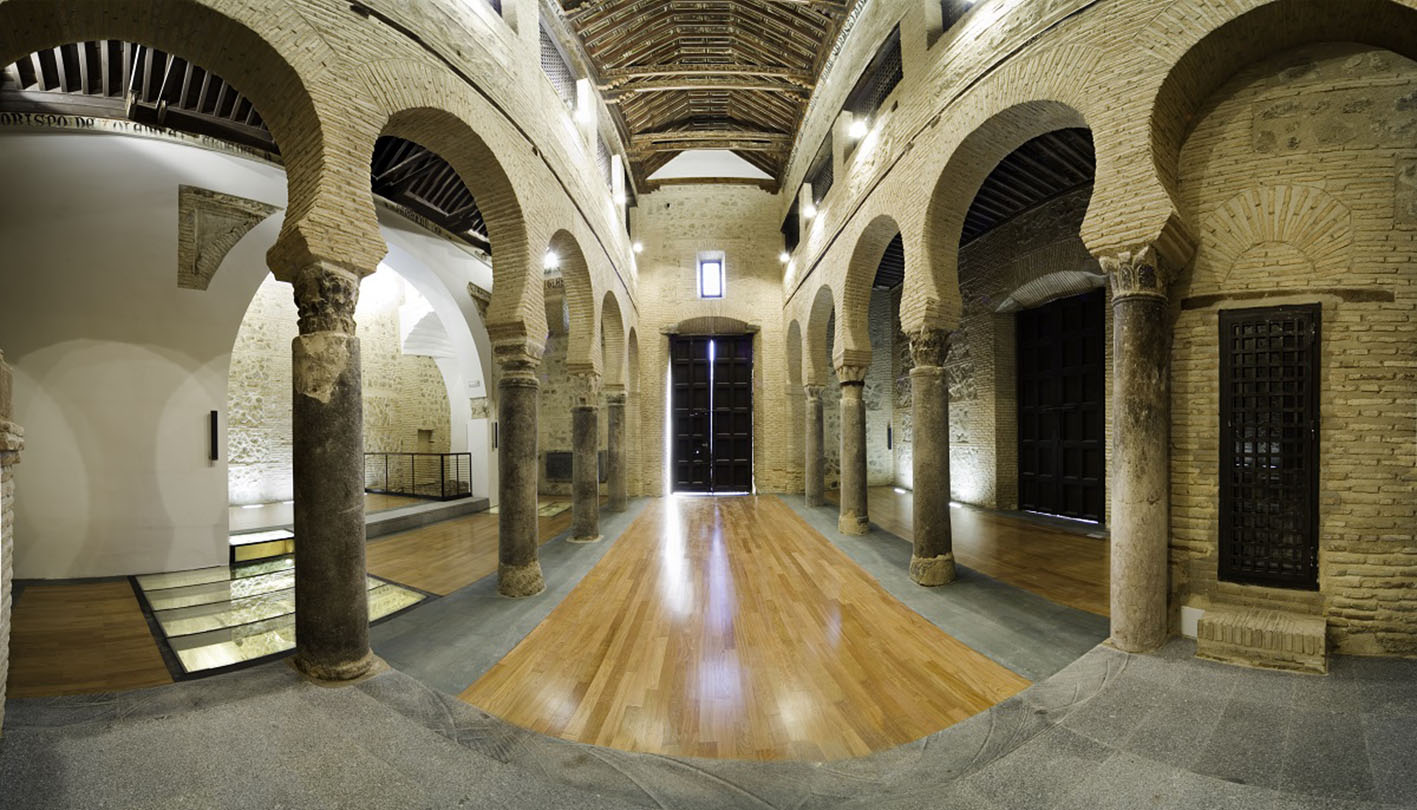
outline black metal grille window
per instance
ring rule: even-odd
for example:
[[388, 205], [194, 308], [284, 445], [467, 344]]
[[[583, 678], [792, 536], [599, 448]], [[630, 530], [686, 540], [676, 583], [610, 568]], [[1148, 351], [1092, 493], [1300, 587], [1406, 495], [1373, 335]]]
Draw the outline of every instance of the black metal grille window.
[[1306, 305], [1220, 312], [1220, 580], [1307, 590], [1317, 589], [1319, 362], [1320, 305]]
[[780, 229], [783, 235], [785, 249], [789, 254], [800, 244], [800, 215], [799, 202], [794, 200]]
[[834, 176], [832, 145], [832, 139], [829, 133], [822, 143], [807, 170], [804, 181], [811, 185], [813, 203], [819, 206], [833, 184]]
[[879, 48], [872, 60], [865, 69], [847, 98], [843, 108], [859, 117], [873, 116], [903, 77], [899, 24], [897, 25]]
[[607, 187], [613, 188], [611, 151], [599, 135], [596, 142], [596, 161]]
[[559, 96], [569, 109], [574, 109], [576, 105], [576, 77], [550, 34], [542, 27], [540, 31], [540, 60], [541, 66]]

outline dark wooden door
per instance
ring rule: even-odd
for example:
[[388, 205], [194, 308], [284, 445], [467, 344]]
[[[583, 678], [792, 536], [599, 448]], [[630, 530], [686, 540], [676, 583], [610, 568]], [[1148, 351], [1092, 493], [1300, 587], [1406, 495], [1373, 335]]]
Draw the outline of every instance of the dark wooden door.
[[1220, 580], [1307, 590], [1317, 589], [1318, 552], [1319, 364], [1320, 305], [1222, 311], [1220, 315]]
[[675, 492], [747, 492], [752, 490], [752, 335], [722, 337], [670, 337], [673, 487]]
[[1097, 291], [1056, 301], [1017, 315], [1017, 366], [1019, 503], [1020, 509], [1098, 522], [1105, 516], [1105, 291]]
[[711, 376], [712, 366], [709, 357], [709, 337], [670, 337], [672, 393], [671, 406], [673, 417], [673, 491], [712, 492]]
[[750, 492], [752, 488], [753, 463], [752, 335], [714, 338], [713, 389], [713, 490], [719, 492]]

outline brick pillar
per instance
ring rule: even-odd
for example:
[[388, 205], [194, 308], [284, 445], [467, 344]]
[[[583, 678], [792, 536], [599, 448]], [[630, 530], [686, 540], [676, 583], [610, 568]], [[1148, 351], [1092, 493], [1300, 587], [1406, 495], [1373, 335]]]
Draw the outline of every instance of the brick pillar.
[[499, 551], [499, 593], [509, 597], [525, 597], [541, 593], [546, 588], [538, 558], [539, 536], [538, 513], [538, 406], [539, 384], [537, 372], [540, 362], [539, 350], [519, 343], [494, 346], [501, 374], [498, 381]]
[[822, 397], [823, 385], [805, 385], [804, 389], [806, 397], [805, 456], [804, 464], [805, 490], [805, 498], [807, 506], [821, 506], [824, 502], [824, 419]]
[[0, 734], [3, 730], [5, 687], [8, 671], [13, 569], [13, 466], [18, 463], [23, 444], [23, 431], [12, 422], [12, 375], [0, 352]]
[[867, 500], [866, 415], [863, 397], [866, 366], [839, 366], [837, 370], [841, 390], [840, 413], [840, 500], [839, 531], [846, 534], [863, 535], [869, 532]]
[[1159, 647], [1168, 637], [1167, 592], [1167, 561], [1169, 530], [1169, 377], [1170, 323], [1165, 277], [1150, 249], [1138, 255], [1128, 254], [1100, 259], [1111, 283], [1114, 320], [1114, 427], [1111, 484], [1111, 642], [1127, 652], [1145, 652]]
[[625, 434], [626, 430], [626, 408], [627, 396], [623, 388], [606, 392], [607, 424], [607, 485], [609, 500], [607, 508], [612, 512], [624, 512], [627, 506], [627, 474]]
[[910, 372], [914, 426], [912, 456], [914, 489], [913, 508], [913, 548], [909, 571], [912, 581], [925, 586], [943, 585], [956, 579], [955, 560], [952, 551], [949, 418], [949, 389], [944, 364], [949, 344], [949, 333], [939, 329], [923, 329], [911, 334], [909, 343], [914, 366]]
[[293, 341], [293, 402], [292, 423], [295, 536], [296, 667], [311, 677], [335, 681], [354, 679], [367, 672], [374, 661], [369, 645], [365, 550], [362, 390], [360, 351], [354, 318], [361, 277], [332, 263], [312, 263], [293, 274], [294, 297], [299, 313], [299, 334]]
[[572, 408], [572, 440], [573, 448], [572, 471], [572, 521], [569, 542], [588, 543], [602, 539], [599, 531], [598, 406], [600, 383], [599, 375], [592, 373], [579, 373], [571, 375], [575, 398]]

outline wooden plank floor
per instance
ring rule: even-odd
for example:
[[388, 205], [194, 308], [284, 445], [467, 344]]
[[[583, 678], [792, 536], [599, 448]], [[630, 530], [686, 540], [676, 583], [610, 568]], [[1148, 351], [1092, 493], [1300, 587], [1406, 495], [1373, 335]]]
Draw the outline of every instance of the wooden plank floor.
[[7, 684], [8, 698], [43, 697], [142, 688], [173, 682], [128, 580], [120, 581], [26, 586], [12, 612], [11, 660]]
[[[1063, 605], [1103, 616], [1109, 616], [1110, 548], [1107, 540], [1083, 536], [984, 509], [967, 507], [951, 509], [954, 552], [960, 564]], [[913, 539], [913, 493], [896, 493], [892, 487], [873, 487], [868, 490], [868, 513], [872, 523], [907, 540]], [[835, 502], [836, 492], [827, 494]]]
[[[446, 595], [481, 579], [497, 570], [498, 535], [498, 515], [479, 513], [445, 521], [372, 541], [366, 547], [367, 570], [376, 576], [438, 595]], [[568, 508], [555, 516], [539, 518], [540, 542], [545, 543], [570, 527], [572, 512]]]
[[1025, 688], [1029, 682], [955, 640], [889, 595], [872, 578], [774, 496], [733, 498], [677, 497], [653, 501], [574, 591], [503, 660], [461, 695], [464, 700], [523, 727], [571, 740], [661, 754], [752, 759], [838, 759], [890, 748], [954, 724]]

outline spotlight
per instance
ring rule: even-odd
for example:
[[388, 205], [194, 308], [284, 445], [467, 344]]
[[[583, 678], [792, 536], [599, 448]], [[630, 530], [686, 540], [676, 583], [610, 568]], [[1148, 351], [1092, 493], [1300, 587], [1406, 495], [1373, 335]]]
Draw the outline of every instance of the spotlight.
[[907, 490], [903, 488], [899, 487], [894, 487], [894, 492], [897, 494], [907, 494]]
[[817, 210], [815, 206], [810, 203], [803, 208], [802, 213], [803, 218], [807, 220], [813, 219], [817, 215]]
[[791, 258], [789, 253], [785, 250], [780, 253], [779, 257], [779, 261], [783, 264], [787, 264]]
[[543, 261], [543, 268], [546, 270], [553, 270], [559, 268], [560, 258], [554, 250], [548, 250], [544, 256]]
[[635, 241], [632, 245], [632, 249], [634, 253], [639, 254], [643, 252], [644, 248], [643, 243], [639, 241]]
[[627, 202], [627, 198], [624, 193], [614, 195], [614, 201], [617, 206], [624, 206]]
[[867, 118], [856, 118], [851, 124], [848, 130], [848, 135], [854, 140], [858, 140], [866, 136], [869, 131], [869, 122]]

